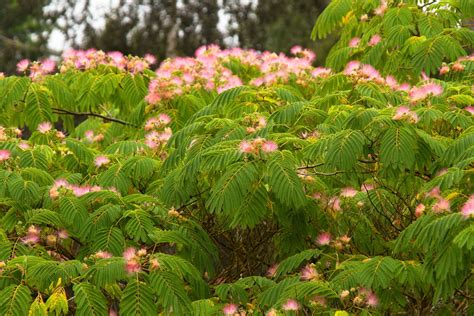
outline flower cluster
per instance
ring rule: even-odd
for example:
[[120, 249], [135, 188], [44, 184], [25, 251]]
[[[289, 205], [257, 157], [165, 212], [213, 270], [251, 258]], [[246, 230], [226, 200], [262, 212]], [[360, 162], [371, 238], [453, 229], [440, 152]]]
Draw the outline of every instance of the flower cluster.
[[41, 78], [43, 76], [54, 72], [56, 68], [56, 62], [50, 59], [45, 59], [41, 61], [32, 62], [28, 59], [24, 59], [17, 63], [17, 71], [20, 73], [25, 73], [29, 72], [29, 75], [33, 80]]
[[106, 53], [100, 50], [92, 49], [86, 50], [69, 50], [63, 53], [63, 61], [59, 71], [64, 72], [71, 69], [82, 70], [96, 68], [101, 65], [113, 66], [121, 70], [128, 71], [132, 73], [140, 73], [149, 68], [149, 66], [156, 63], [156, 59], [153, 55], [147, 54], [142, 58], [134, 56], [125, 56], [120, 52], [115, 51]]
[[249, 153], [258, 154], [260, 150], [266, 153], [270, 153], [275, 151], [278, 149], [278, 145], [273, 141], [269, 140], [266, 140], [262, 138], [257, 138], [251, 141], [245, 140], [244, 140], [240, 142], [239, 147], [240, 152], [245, 153]]
[[346, 301], [349, 297], [351, 293], [356, 294], [352, 299], [352, 303], [356, 306], [361, 306], [366, 305], [366, 306], [374, 308], [378, 306], [379, 302], [379, 300], [377, 296], [372, 290], [364, 288], [351, 288], [349, 292], [349, 290], [343, 290], [339, 295], [339, 296], [342, 301]]
[[257, 86], [273, 84], [279, 82], [286, 82], [292, 75], [306, 74], [313, 70], [312, 65], [316, 55], [311, 51], [298, 46], [293, 47], [291, 51], [295, 57], [289, 57], [283, 54], [278, 54], [267, 52], [259, 52], [252, 50], [243, 50], [239, 48], [226, 49], [222, 50], [216, 45], [202, 46], [196, 51], [195, 58], [185, 58], [181, 57], [169, 59], [163, 62], [156, 71], [156, 78], [150, 82], [148, 95], [146, 99], [149, 104], [156, 104], [161, 101], [170, 99], [176, 96], [196, 89], [217, 90], [219, 93], [226, 90], [243, 84], [242, 79], [233, 73], [227, 66], [231, 61], [236, 61], [243, 65], [256, 71], [259, 75], [251, 80], [250, 84]]
[[[32, 224], [28, 229], [26, 234], [22, 239], [21, 237], [21, 242], [27, 245], [34, 245], [38, 244], [41, 240], [41, 228]], [[52, 246], [56, 244], [58, 240], [63, 240], [69, 238], [69, 233], [65, 229], [61, 229], [51, 233], [47, 233], [45, 240], [47, 245]]]
[[92, 185], [85, 185], [69, 184], [66, 180], [62, 179], [57, 179], [49, 191], [49, 195], [52, 200], [57, 199], [60, 195], [62, 193], [72, 192], [73, 196], [79, 197], [86, 194], [91, 192], [95, 192], [104, 190], [108, 190], [117, 193], [116, 189], [112, 187], [108, 188], [103, 188], [99, 186], [95, 185], [91, 186]]
[[152, 149], [156, 149], [163, 148], [171, 137], [172, 135], [172, 131], [170, 127], [165, 127], [171, 122], [171, 118], [166, 114], [162, 113], [155, 117], [149, 118], [146, 122], [144, 128], [148, 132], [145, 136], [145, 143], [148, 147]]
[[404, 106], [399, 106], [401, 107], [398, 107], [393, 117], [391, 118], [394, 120], [405, 120], [411, 123], [417, 123], [419, 119], [417, 114], [413, 111], [411, 111], [408, 107]]
[[146, 249], [141, 249], [137, 251], [135, 248], [131, 247], [129, 248], [128, 248], [124, 251], [123, 256], [126, 262], [125, 265], [125, 269], [127, 273], [131, 274], [136, 273], [141, 271], [141, 267], [140, 258], [145, 256], [147, 253]]

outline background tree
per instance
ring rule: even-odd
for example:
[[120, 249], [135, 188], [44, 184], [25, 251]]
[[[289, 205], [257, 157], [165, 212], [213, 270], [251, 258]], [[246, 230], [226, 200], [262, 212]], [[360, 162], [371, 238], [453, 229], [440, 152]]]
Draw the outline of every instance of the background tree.
[[54, 53], [47, 46], [48, 39], [57, 19], [61, 12], [49, 10], [47, 13], [45, 9], [50, 3], [50, 0], [3, 0], [0, 6], [0, 71], [7, 73], [11, 73], [15, 72], [16, 62], [21, 59], [25, 58], [32, 59], [38, 59]]
[[149, 0], [136, 0], [131, 3], [122, 2], [107, 15], [104, 29], [98, 30], [89, 25], [86, 30], [84, 47], [95, 47], [106, 51], [118, 50], [128, 54], [142, 55], [146, 53], [153, 53], [161, 60], [168, 56], [181, 55], [192, 55], [197, 47], [205, 44], [216, 43], [221, 44], [223, 35], [217, 28], [219, 21], [218, 12], [219, 8], [217, 0], [196, 1], [192, 0], [183, 1], [178, 5], [178, 1], [170, 0], [153, 1]]
[[334, 43], [336, 35], [323, 41], [312, 41], [308, 35], [311, 31], [313, 25], [312, 21], [322, 12], [329, 2], [328, 0], [300, 0], [288, 1], [280, 0], [258, 1], [258, 3], [239, 0], [225, 0], [225, 9], [230, 18], [228, 28], [229, 35], [237, 38], [239, 46], [245, 48], [254, 48], [260, 50], [267, 50], [277, 52], [289, 52], [290, 48], [295, 45], [300, 45], [311, 49], [317, 53], [320, 64], [324, 59], [330, 46]]

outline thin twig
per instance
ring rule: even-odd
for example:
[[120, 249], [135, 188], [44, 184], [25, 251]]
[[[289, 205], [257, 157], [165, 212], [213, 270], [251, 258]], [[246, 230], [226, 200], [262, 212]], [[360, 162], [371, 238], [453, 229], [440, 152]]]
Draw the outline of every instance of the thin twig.
[[136, 127], [135, 125], [125, 121], [116, 118], [110, 117], [105, 116], [97, 113], [89, 112], [74, 112], [62, 109], [56, 108], [52, 108], [52, 109], [55, 113], [56, 114], [65, 114], [79, 116], [88, 116], [97, 117], [102, 119], [106, 121], [115, 122], [124, 125]]

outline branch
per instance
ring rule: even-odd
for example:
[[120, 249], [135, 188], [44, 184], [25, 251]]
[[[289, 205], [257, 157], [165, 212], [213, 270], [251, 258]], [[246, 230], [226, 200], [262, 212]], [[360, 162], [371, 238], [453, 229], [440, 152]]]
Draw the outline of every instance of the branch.
[[102, 119], [106, 121], [115, 122], [124, 125], [130, 126], [137, 127], [136, 125], [130, 123], [116, 118], [110, 117], [105, 116], [97, 113], [89, 112], [74, 112], [62, 109], [56, 108], [52, 108], [55, 114], [63, 114], [79, 116], [88, 116], [97, 117]]
[[[0, 40], [1, 40], [13, 46], [30, 51], [38, 51], [42, 50], [39, 47], [24, 43], [14, 39], [12, 39], [0, 33]], [[59, 56], [61, 56], [61, 52], [53, 50], [47, 48], [43, 50], [52, 55]]]

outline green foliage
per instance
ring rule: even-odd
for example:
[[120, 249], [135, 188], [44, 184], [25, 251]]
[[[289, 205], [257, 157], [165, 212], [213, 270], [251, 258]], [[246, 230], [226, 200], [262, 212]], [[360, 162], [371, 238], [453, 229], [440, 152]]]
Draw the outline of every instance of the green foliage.
[[[472, 274], [473, 226], [472, 210], [474, 135], [472, 110], [474, 65], [470, 56], [445, 66], [451, 70], [438, 78], [417, 81], [419, 70], [434, 72], [440, 62], [455, 60], [467, 46], [460, 39], [472, 36], [452, 20], [472, 10], [465, 2], [449, 2], [461, 11], [428, 5], [423, 11], [412, 1], [391, 3], [382, 17], [372, 14], [379, 1], [333, 1], [317, 23], [316, 35], [322, 37], [342, 25], [341, 42], [362, 33], [361, 46], [378, 32], [386, 41], [369, 48], [335, 47], [330, 61], [334, 71], [317, 77], [311, 65], [271, 84], [253, 85], [251, 81], [262, 74], [236, 59], [226, 68], [239, 73], [246, 84], [218, 93], [196, 86], [152, 105], [145, 100], [147, 84], [156, 76], [150, 71], [132, 73], [105, 65], [85, 70], [74, 69], [36, 79], [9, 77], [0, 80], [1, 105], [0, 151], [0, 315], [102, 315], [115, 311], [124, 315], [212, 315], [237, 305], [240, 312], [261, 316], [273, 309], [280, 313], [296, 299], [302, 314], [336, 314], [342, 310], [355, 314], [427, 314], [431, 313], [470, 314], [467, 301], [473, 290]], [[382, 71], [409, 78], [414, 86], [406, 88], [366, 66], [352, 72], [337, 72], [352, 57], [379, 64]], [[26, 126], [32, 130], [30, 139], [20, 139], [16, 128]], [[55, 123], [63, 121], [67, 137], [44, 121]], [[69, 113], [79, 113], [85, 120], [76, 127]], [[361, 27], [358, 15], [369, 11], [369, 20]]]
[[[464, 21], [469, 21], [473, 16], [472, 5], [464, 1], [448, 1], [444, 3], [444, 8], [434, 1], [365, 1], [333, 0], [317, 19], [312, 32], [312, 39], [321, 39], [326, 37], [337, 29], [340, 29], [340, 40], [331, 50], [327, 58], [327, 66], [340, 71], [349, 60], [359, 60], [377, 67], [384, 72], [403, 79], [413, 80], [419, 76], [422, 70], [428, 74], [436, 74], [444, 62], [452, 62], [473, 48], [474, 41], [473, 32]], [[348, 47], [349, 40], [356, 37], [362, 41], [354, 48]], [[370, 39], [376, 34], [381, 37], [380, 43], [371, 44]]]

